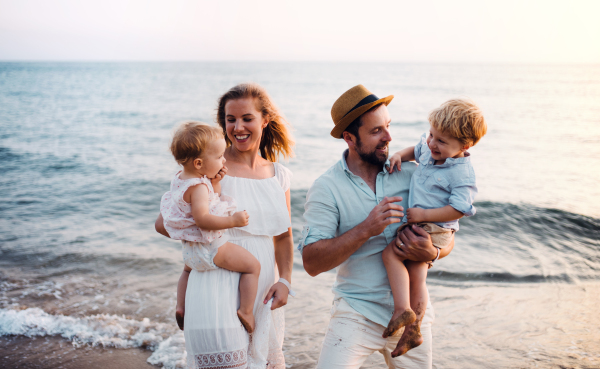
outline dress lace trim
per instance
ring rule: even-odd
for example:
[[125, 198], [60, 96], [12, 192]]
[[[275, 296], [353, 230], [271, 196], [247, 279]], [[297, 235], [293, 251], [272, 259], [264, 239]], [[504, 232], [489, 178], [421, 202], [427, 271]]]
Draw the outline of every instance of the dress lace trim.
[[223, 369], [234, 368], [243, 369], [247, 368], [247, 354], [245, 350], [236, 350], [236, 351], [217, 353], [194, 355], [194, 365], [187, 367], [194, 369]]

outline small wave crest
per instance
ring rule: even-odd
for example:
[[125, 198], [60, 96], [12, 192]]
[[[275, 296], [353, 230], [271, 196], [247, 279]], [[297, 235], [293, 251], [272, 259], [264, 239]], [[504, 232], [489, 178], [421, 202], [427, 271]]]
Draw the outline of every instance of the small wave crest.
[[163, 323], [153, 322], [146, 317], [140, 321], [120, 316], [104, 314], [82, 317], [81, 318], [62, 315], [51, 315], [39, 308], [28, 308], [23, 310], [0, 309], [0, 336], [15, 335], [23, 335], [28, 337], [58, 335], [71, 341], [76, 348], [85, 345], [119, 348], [132, 348], [139, 347], [152, 350], [153, 354], [148, 358], [148, 362], [154, 365], [160, 365], [165, 368], [184, 368], [186, 364], [186, 358], [184, 338], [182, 332], [174, 333], [172, 325]]

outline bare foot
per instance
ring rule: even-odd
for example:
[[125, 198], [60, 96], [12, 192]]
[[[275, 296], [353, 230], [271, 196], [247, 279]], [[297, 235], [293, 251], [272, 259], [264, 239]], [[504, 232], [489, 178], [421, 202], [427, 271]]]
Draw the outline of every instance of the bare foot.
[[391, 354], [392, 357], [396, 357], [404, 354], [411, 349], [420, 346], [423, 342], [423, 338], [420, 331], [420, 324], [417, 323], [406, 326], [404, 332], [399, 341], [395, 349]]
[[182, 308], [176, 308], [176, 321], [179, 328], [183, 331], [184, 329], [184, 309]]
[[389, 323], [388, 322], [388, 327], [384, 331], [382, 337], [386, 338], [395, 334], [400, 328], [408, 325], [413, 323], [416, 319], [416, 315], [413, 310], [410, 308], [404, 311], [395, 311]]
[[255, 327], [255, 323], [254, 316], [251, 314], [245, 314], [238, 310], [237, 313], [238, 317], [240, 320], [242, 324], [247, 331], [248, 333], [252, 333], [254, 331]]

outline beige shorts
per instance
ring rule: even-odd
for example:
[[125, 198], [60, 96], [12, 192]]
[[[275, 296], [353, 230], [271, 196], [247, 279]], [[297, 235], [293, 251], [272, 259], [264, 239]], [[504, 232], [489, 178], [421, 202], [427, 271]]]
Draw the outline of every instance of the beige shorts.
[[359, 369], [368, 357], [375, 352], [380, 352], [383, 356], [388, 368], [393, 369], [432, 369], [432, 325], [434, 318], [433, 308], [429, 299], [423, 320], [421, 324], [421, 331], [424, 341], [421, 345], [396, 358], [391, 358], [391, 353], [395, 348], [401, 336], [402, 330], [395, 335], [387, 338], [381, 338], [385, 327], [369, 320], [355, 310], [343, 299], [335, 300], [331, 312], [331, 317], [323, 343], [317, 366], [317, 369]]
[[[436, 247], [441, 249], [448, 246], [452, 240], [455, 230], [443, 228], [434, 223], [425, 222], [423, 223], [417, 223], [417, 225], [427, 232], [431, 236], [432, 244]], [[399, 232], [410, 224], [406, 223], [398, 228], [398, 233]]]

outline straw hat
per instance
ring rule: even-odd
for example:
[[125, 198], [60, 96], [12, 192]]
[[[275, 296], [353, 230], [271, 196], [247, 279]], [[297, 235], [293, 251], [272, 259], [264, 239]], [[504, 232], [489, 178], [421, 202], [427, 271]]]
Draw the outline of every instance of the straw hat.
[[332, 137], [342, 139], [342, 133], [353, 121], [371, 108], [382, 103], [387, 106], [395, 96], [391, 95], [380, 99], [369, 91], [362, 85], [357, 85], [347, 91], [339, 97], [333, 105], [331, 111], [331, 115], [335, 126], [331, 132]]

